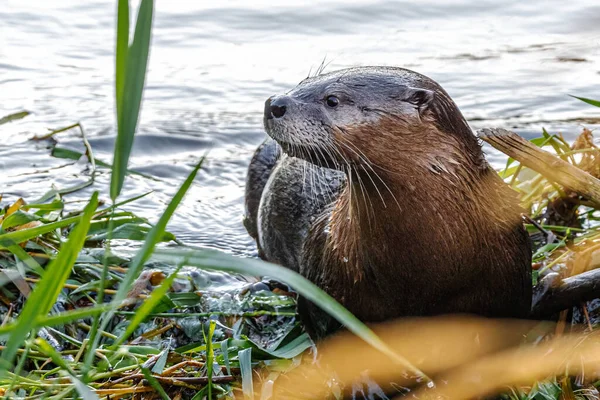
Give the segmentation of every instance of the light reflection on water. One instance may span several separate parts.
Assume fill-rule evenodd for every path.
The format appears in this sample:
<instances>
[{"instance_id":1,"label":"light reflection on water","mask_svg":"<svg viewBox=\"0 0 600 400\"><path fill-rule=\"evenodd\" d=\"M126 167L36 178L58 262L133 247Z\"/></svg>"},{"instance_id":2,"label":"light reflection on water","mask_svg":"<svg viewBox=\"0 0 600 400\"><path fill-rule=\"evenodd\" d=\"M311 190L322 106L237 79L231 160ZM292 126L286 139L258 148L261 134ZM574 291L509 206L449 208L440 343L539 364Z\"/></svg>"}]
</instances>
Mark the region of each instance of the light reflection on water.
<instances>
[{"instance_id":1,"label":"light reflection on water","mask_svg":"<svg viewBox=\"0 0 600 400\"><path fill-rule=\"evenodd\" d=\"M195 162L208 151L208 161L169 229L185 242L224 249L239 254L254 254L254 249L241 224L245 168L254 148L263 139L262 118L263 101L272 94L288 90L326 59L330 70L359 65L393 65L411 68L434 78L450 93L474 128L497 126L512 128L530 138L545 128L573 138L584 126L595 128L600 112L571 98L567 94L598 98L600 77L600 8L595 1L560 2L478 1L332 1L307 3L298 0L275 3L268 1L195 2L181 1L157 1L154 35L145 97L132 168L155 178L132 177L126 183L124 194L127 198L154 189L154 194L136 204L135 212L155 220ZM114 131L113 88L114 1L100 0L81 3L64 0L51 2L8 0L0 10L0 115L24 109L34 112L33 116L0 128L0 189L8 200L21 196L33 200L52 186L67 187L80 180L85 166L80 164L54 169L68 162L48 156L47 143L27 142L30 136L79 121L85 126L98 159L110 162ZM81 149L75 130L60 135L60 146ZM103 172L95 186L106 200L109 173ZM504 157L488 149L489 159L499 166ZM88 197L90 188L68 197L73 200Z\"/></svg>"}]
</instances>

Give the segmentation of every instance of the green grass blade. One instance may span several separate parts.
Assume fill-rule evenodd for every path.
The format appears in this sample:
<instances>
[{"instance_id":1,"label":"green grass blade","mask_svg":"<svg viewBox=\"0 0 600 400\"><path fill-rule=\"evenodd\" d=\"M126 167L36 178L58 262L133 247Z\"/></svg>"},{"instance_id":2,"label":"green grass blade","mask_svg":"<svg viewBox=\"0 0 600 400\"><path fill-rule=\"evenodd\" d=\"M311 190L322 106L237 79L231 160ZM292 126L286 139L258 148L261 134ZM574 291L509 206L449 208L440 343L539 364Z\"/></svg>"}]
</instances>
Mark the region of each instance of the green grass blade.
<instances>
[{"instance_id":1,"label":"green grass blade","mask_svg":"<svg viewBox=\"0 0 600 400\"><path fill-rule=\"evenodd\" d=\"M272 351L268 351L268 353L276 357L284 359L291 359L299 355L307 349L312 347L313 343L307 333L304 333L299 336L283 346L277 349Z\"/></svg>"},{"instance_id":2,"label":"green grass blade","mask_svg":"<svg viewBox=\"0 0 600 400\"><path fill-rule=\"evenodd\" d=\"M120 193L125 179L129 159L132 147L140 109L146 73L150 42L153 13L153 0L142 0L139 8L133 41L127 52L125 63L125 79L123 84L120 115L118 117L118 132L115 145L110 194L114 203Z\"/></svg>"},{"instance_id":3,"label":"green grass blade","mask_svg":"<svg viewBox=\"0 0 600 400\"><path fill-rule=\"evenodd\" d=\"M5 231L20 225L39 220L40 219L36 215L24 212L20 210L17 210L7 217L2 221L1 228Z\"/></svg>"},{"instance_id":4,"label":"green grass blade","mask_svg":"<svg viewBox=\"0 0 600 400\"><path fill-rule=\"evenodd\" d=\"M75 375L73 370L71 368L57 351L57 350L52 347L47 341L41 338L36 338L35 342L40 352L51 358L52 362L56 365L60 367L71 375Z\"/></svg>"},{"instance_id":5,"label":"green grass blade","mask_svg":"<svg viewBox=\"0 0 600 400\"><path fill-rule=\"evenodd\" d=\"M49 316L43 316L38 319L37 325L47 327L64 325L73 321L83 319L106 312L111 309L116 308L117 304L115 303L107 303L90 307L80 308L72 310Z\"/></svg>"},{"instance_id":6,"label":"green grass blade","mask_svg":"<svg viewBox=\"0 0 600 400\"><path fill-rule=\"evenodd\" d=\"M213 377L214 357L213 340L214 332L216 327L216 323L213 319L210 322L208 335L206 337L206 356L207 376L208 380L207 385L207 389L208 399L213 399L212 393L213 389Z\"/></svg>"},{"instance_id":7,"label":"green grass blade","mask_svg":"<svg viewBox=\"0 0 600 400\"><path fill-rule=\"evenodd\" d=\"M104 209L98 213L97 212L97 216L101 216L107 214L107 213L125 205L130 203L147 196L148 195L154 192L150 191L134 197L133 197L112 205L111 206Z\"/></svg>"},{"instance_id":8,"label":"green grass blade","mask_svg":"<svg viewBox=\"0 0 600 400\"><path fill-rule=\"evenodd\" d=\"M18 378L20 376L26 361L27 361L29 353L31 349L32 343L31 341L25 341L25 347L24 351L21 355L17 364L14 370L12 371L14 375L10 383L8 388L5 392L5 395L12 392L14 386L17 384Z\"/></svg>"},{"instance_id":9,"label":"green grass blade","mask_svg":"<svg viewBox=\"0 0 600 400\"><path fill-rule=\"evenodd\" d=\"M67 218L62 220L32 228L0 234L0 248L6 248L15 244L21 243L53 231L70 225L79 221L80 221L80 216Z\"/></svg>"},{"instance_id":10,"label":"green grass blade","mask_svg":"<svg viewBox=\"0 0 600 400\"><path fill-rule=\"evenodd\" d=\"M51 156L63 159L78 160L86 154L80 152L64 148L54 147L51 152ZM126 173L128 175L134 175L157 181L160 180L150 175L142 173L132 170L128 169ZM98 166L110 169L114 168L112 165L102 160L95 158L93 158L94 163Z\"/></svg>"},{"instance_id":11,"label":"green grass blade","mask_svg":"<svg viewBox=\"0 0 600 400\"><path fill-rule=\"evenodd\" d=\"M503 179L510 175L509 174L508 171L510 166L515 160L509 157L507 160L505 167L501 174L501 176Z\"/></svg>"},{"instance_id":12,"label":"green grass blade","mask_svg":"<svg viewBox=\"0 0 600 400\"><path fill-rule=\"evenodd\" d=\"M229 359L228 348L228 342L229 341L225 340L221 342L221 351L226 369L228 374L231 375L231 368Z\"/></svg>"},{"instance_id":13,"label":"green grass blade","mask_svg":"<svg viewBox=\"0 0 600 400\"><path fill-rule=\"evenodd\" d=\"M287 268L255 259L234 257L218 251L207 250L157 249L152 258L169 263L181 264L222 271L260 276L274 276L293 287L297 292L329 314L356 335L372 346L388 356L396 363L411 370L426 379L430 379L404 358L396 353L386 344L369 328L333 298L301 275Z\"/></svg>"},{"instance_id":14,"label":"green grass blade","mask_svg":"<svg viewBox=\"0 0 600 400\"><path fill-rule=\"evenodd\" d=\"M190 400L202 400L206 399L206 393L207 389L206 386L205 386L194 395Z\"/></svg>"},{"instance_id":15,"label":"green grass blade","mask_svg":"<svg viewBox=\"0 0 600 400\"><path fill-rule=\"evenodd\" d=\"M168 222L187 192L201 167L204 160L203 158L191 172L174 196L159 220L152 228L148 234L143 246L136 254L129 267L128 271L115 296L115 301L121 301L125 299L131 285L141 272L144 264L151 256L157 243L161 241L164 236Z\"/></svg>"},{"instance_id":16,"label":"green grass blade","mask_svg":"<svg viewBox=\"0 0 600 400\"><path fill-rule=\"evenodd\" d=\"M4 116L0 119L0 125L1 125L17 120L21 119L29 115L31 113L27 111L20 111L22 112L18 112Z\"/></svg>"},{"instance_id":17,"label":"green grass blade","mask_svg":"<svg viewBox=\"0 0 600 400\"><path fill-rule=\"evenodd\" d=\"M45 272L38 262L32 257L20 246L16 244L12 244L14 245L8 246L8 250L12 253L26 265L30 270L34 272L39 276L43 276L44 272Z\"/></svg>"},{"instance_id":18,"label":"green grass blade","mask_svg":"<svg viewBox=\"0 0 600 400\"><path fill-rule=\"evenodd\" d=\"M21 312L16 325L6 344L0 358L0 370L10 369L18 349L29 333L36 324L38 317L47 315L63 287L82 248L89 228L91 219L98 205L98 193L95 192L80 218L80 222L75 227L70 234L67 241L62 247L56 258L50 262L43 277L32 291Z\"/></svg>"},{"instance_id":19,"label":"green grass blade","mask_svg":"<svg viewBox=\"0 0 600 400\"><path fill-rule=\"evenodd\" d=\"M152 372L159 375L163 373L166 364L168 359L169 352L169 348L165 348L160 354L160 355L155 364L152 368L151 371Z\"/></svg>"},{"instance_id":20,"label":"green grass blade","mask_svg":"<svg viewBox=\"0 0 600 400\"><path fill-rule=\"evenodd\" d=\"M48 210L46 211L63 210L64 208L64 203L61 201L54 201L54 202L47 204L38 204L32 203L24 205L23 205L22 209L27 210L35 209L38 210Z\"/></svg>"},{"instance_id":21,"label":"green grass blade","mask_svg":"<svg viewBox=\"0 0 600 400\"><path fill-rule=\"evenodd\" d=\"M117 34L116 53L116 68L115 81L116 85L115 92L116 99L117 121L120 121L123 106L122 102L126 70L126 63L129 44L129 0L118 0Z\"/></svg>"},{"instance_id":22,"label":"green grass blade","mask_svg":"<svg viewBox=\"0 0 600 400\"><path fill-rule=\"evenodd\" d=\"M80 396L82 400L99 400L99 397L92 391L90 387L85 384L75 376L73 375L69 377L73 383L76 390Z\"/></svg>"},{"instance_id":23,"label":"green grass blade","mask_svg":"<svg viewBox=\"0 0 600 400\"><path fill-rule=\"evenodd\" d=\"M117 306L114 302L109 304L98 305L91 307L80 308L53 315L40 316L33 328L42 327L40 326L46 327L61 326L77 320L83 319L104 313ZM0 337L9 334L14 331L17 325L17 322L13 322L0 326Z\"/></svg>"},{"instance_id":24,"label":"green grass blade","mask_svg":"<svg viewBox=\"0 0 600 400\"><path fill-rule=\"evenodd\" d=\"M597 107L600 107L600 101L587 98L580 97L571 95L571 97L573 97L586 103Z\"/></svg>"},{"instance_id":25,"label":"green grass blade","mask_svg":"<svg viewBox=\"0 0 600 400\"><path fill-rule=\"evenodd\" d=\"M238 354L240 368L241 372L242 384L243 395L245 400L247 399L254 400L253 378L252 373L251 356L252 348L246 348L248 349L241 350Z\"/></svg>"},{"instance_id":26,"label":"green grass blade","mask_svg":"<svg viewBox=\"0 0 600 400\"><path fill-rule=\"evenodd\" d=\"M141 368L141 369L145 378L161 397L164 400L170 400L170 398L165 391L158 381L152 374L148 368L144 367Z\"/></svg>"},{"instance_id":27,"label":"green grass blade","mask_svg":"<svg viewBox=\"0 0 600 400\"><path fill-rule=\"evenodd\" d=\"M125 331L113 345L112 347L115 348L124 342L147 317L158 304L169 290L171 286L182 266L180 264L176 269L168 278L164 279L162 283L159 287L152 291L152 293L136 311L133 317L130 321Z\"/></svg>"}]
</instances>

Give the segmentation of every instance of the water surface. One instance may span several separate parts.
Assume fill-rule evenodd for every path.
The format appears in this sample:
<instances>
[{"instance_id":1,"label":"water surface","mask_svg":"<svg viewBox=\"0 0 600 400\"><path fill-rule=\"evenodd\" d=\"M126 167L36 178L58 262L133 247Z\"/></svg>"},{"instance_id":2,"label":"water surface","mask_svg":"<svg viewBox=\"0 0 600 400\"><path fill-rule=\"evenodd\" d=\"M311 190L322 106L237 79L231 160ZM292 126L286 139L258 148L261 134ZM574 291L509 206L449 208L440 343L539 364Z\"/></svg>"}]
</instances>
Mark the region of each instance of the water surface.
<instances>
[{"instance_id":1,"label":"water surface","mask_svg":"<svg viewBox=\"0 0 600 400\"><path fill-rule=\"evenodd\" d=\"M390 65L410 68L436 79L455 100L474 129L496 126L513 129L527 137L537 136L543 128L573 138L584 126L593 129L600 123L600 111L573 99L568 94L600 99L600 5L595 1L555 1L533 2L511 1L322 1L166 1L156 1L155 27L140 125L131 167L147 176L130 176L123 192L124 198L154 190L152 194L134 205L135 212L155 221L178 186L201 156L208 153L208 162L168 228L187 244L217 248L243 255L254 255L255 247L242 226L244 171L255 147L263 140L262 113L265 98L291 88L326 60L328 70L364 65ZM113 62L115 2L106 0L78 2L64 0L42 1L4 0L0 16L0 116L25 109L34 113L25 119L0 127L0 192L4 193L4 204L21 196L31 201L51 189L71 186L86 179L87 164L49 157L49 142L29 142L31 136L81 121L98 159L110 162L114 137ZM96 188L107 201L110 173L103 169L94 186L66 197L74 208ZM59 146L82 150L77 129L58 135ZM489 159L499 167L504 157L487 148Z\"/></svg>"}]
</instances>

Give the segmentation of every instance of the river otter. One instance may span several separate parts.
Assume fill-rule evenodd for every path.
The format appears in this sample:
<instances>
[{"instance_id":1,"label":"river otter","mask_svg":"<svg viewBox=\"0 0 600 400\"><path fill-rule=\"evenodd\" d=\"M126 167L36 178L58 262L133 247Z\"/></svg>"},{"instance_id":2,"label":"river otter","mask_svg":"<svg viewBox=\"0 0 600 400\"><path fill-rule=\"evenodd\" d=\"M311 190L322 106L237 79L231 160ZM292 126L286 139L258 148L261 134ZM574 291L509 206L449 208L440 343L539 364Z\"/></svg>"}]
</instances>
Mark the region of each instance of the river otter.
<instances>
[{"instance_id":1,"label":"river otter","mask_svg":"<svg viewBox=\"0 0 600 400\"><path fill-rule=\"evenodd\" d=\"M425 76L406 69L386 67L360 67L307 78L288 94L270 97L265 103L264 126L270 138L258 148L250 164L247 182L245 227L257 242L261 257L299 272L331 295L364 322L376 322L404 316L424 316L449 313L470 313L492 317L526 317L531 307L531 253L528 235L522 224L517 196L498 176L485 160L480 144L454 102L437 83ZM313 336L319 338L338 329L338 325L315 305L300 301L299 310Z\"/></svg>"}]
</instances>

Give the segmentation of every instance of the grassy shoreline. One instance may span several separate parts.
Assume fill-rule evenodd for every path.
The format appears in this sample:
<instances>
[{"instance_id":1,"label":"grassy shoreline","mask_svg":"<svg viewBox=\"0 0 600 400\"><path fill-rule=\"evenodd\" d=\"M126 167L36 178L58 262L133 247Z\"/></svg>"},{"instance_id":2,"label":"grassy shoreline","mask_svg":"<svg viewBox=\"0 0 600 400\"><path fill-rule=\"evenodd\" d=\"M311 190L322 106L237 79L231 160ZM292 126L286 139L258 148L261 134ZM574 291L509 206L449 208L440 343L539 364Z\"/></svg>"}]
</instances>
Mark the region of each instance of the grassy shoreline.
<instances>
[{"instance_id":1,"label":"grassy shoreline","mask_svg":"<svg viewBox=\"0 0 600 400\"><path fill-rule=\"evenodd\" d=\"M54 193L38 202L28 204L22 199L4 207L0 215L0 265L3 278L0 290L0 312L3 318L0 334L5 342L16 329L23 309L23 298L30 297L42 280L51 262L60 256L69 236L78 233L83 251L73 254L73 267L66 274L48 316L39 316L35 328L38 333L16 346L17 364L0 378L0 392L33 398L42 393L69 397L91 391L96 398L111 395L135 397L140 394L160 396L159 386L169 398L202 398L209 391L220 396L249 395L257 378L284 374L296 368L313 344L301 328L295 314L295 295L284 285L257 281L224 291L215 290L210 273L195 269L179 270L182 265L214 266L239 272L247 271L244 266L234 267L236 259L217 252L198 252L181 246L160 250L137 266L138 272L121 301L115 301L137 255L125 258L111 254L108 239L114 245L120 240L135 240L143 243L157 226L119 207L134 204L145 195L97 208L88 206L89 221L86 232L77 230L85 210L63 217L64 194ZM566 192L510 159L505 169L499 172L521 195L533 223L525 224L534 237L550 233L556 237L554 243L538 246L534 259L535 276L567 269L568 260L579 256L581 243L594 242L600 237L595 208L580 204L576 228L572 209L566 213L571 218L563 226L537 223L550 204L566 197ZM600 161L600 150L594 147L582 148L582 142L593 145L587 129L572 147L560 137L546 133L531 141L542 147L550 147L561 156L594 172ZM98 344L88 368L84 358L93 328L97 331ZM537 389L522 393L518 398L534 398L531 394L557 387L555 381L536 384ZM112 313L111 323L94 328L94 317ZM154 241L173 242L177 238L163 230ZM581 312L588 327L593 329L585 306ZM104 299L97 299L102 286Z\"/></svg>"}]
</instances>

